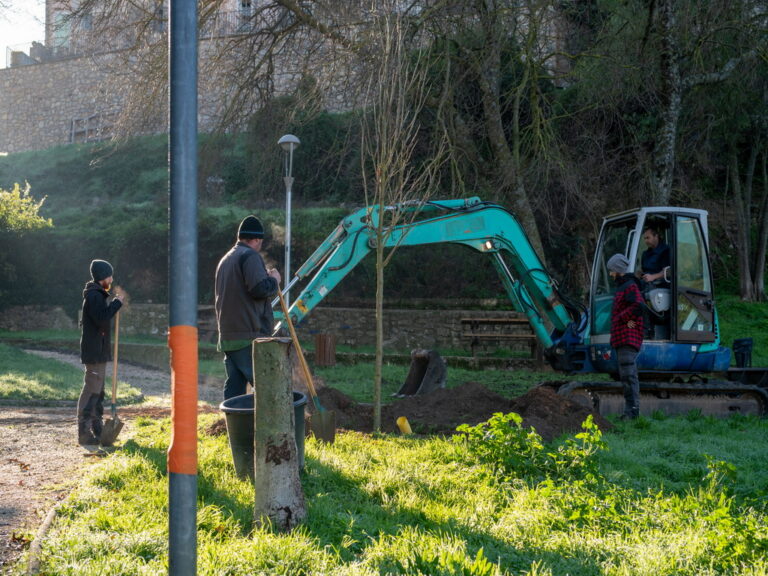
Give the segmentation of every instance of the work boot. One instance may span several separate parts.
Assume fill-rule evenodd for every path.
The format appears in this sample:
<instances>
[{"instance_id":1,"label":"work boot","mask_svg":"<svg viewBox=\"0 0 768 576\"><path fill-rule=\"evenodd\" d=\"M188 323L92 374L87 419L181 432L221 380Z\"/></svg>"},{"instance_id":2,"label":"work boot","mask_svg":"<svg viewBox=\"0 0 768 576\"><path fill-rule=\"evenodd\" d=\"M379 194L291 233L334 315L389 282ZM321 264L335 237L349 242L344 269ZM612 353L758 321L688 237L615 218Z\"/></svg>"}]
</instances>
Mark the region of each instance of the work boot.
<instances>
[{"instance_id":1,"label":"work boot","mask_svg":"<svg viewBox=\"0 0 768 576\"><path fill-rule=\"evenodd\" d=\"M98 439L89 429L88 422L83 421L78 423L78 443L83 446L97 446L99 443Z\"/></svg>"},{"instance_id":2,"label":"work boot","mask_svg":"<svg viewBox=\"0 0 768 576\"><path fill-rule=\"evenodd\" d=\"M94 437L100 440L102 435L103 427L103 422L99 419L94 419L91 424L91 429Z\"/></svg>"},{"instance_id":3,"label":"work boot","mask_svg":"<svg viewBox=\"0 0 768 576\"><path fill-rule=\"evenodd\" d=\"M78 435L78 443L83 446L98 446L99 440L89 431L84 432Z\"/></svg>"}]
</instances>

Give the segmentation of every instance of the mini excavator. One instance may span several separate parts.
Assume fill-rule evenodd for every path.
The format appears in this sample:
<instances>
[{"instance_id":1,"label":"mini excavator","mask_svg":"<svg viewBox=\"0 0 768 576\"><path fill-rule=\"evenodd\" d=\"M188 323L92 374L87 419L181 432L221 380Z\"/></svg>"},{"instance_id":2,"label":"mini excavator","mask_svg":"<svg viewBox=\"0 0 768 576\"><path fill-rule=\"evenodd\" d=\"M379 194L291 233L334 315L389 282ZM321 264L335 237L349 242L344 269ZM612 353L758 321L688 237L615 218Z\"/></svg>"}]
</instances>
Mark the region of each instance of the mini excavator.
<instances>
[{"instance_id":1,"label":"mini excavator","mask_svg":"<svg viewBox=\"0 0 768 576\"><path fill-rule=\"evenodd\" d=\"M670 247L670 268L660 285L650 285L644 293L649 309L650 328L636 361L641 380L641 410L645 415L658 411L675 415L697 410L706 415L751 414L763 416L768 412L768 368L752 368L747 361L731 367L732 350L721 343L709 255L707 211L676 207L648 207L629 210L604 218L593 261L588 304L576 302L564 295L541 261L516 217L502 206L476 198L406 203L393 206L363 208L345 217L292 277L285 291L299 282L307 282L287 311L296 324L309 314L376 245L378 224L397 212L400 222L387 228L385 248L448 243L464 245L491 258L513 308L526 316L551 367L565 374L608 374L607 380L550 382L544 384L604 414L621 413L624 401L615 352L610 346L610 316L614 289L605 264L612 254L621 253L629 260L632 272L640 270L643 231L650 227L659 232Z\"/></svg>"}]
</instances>

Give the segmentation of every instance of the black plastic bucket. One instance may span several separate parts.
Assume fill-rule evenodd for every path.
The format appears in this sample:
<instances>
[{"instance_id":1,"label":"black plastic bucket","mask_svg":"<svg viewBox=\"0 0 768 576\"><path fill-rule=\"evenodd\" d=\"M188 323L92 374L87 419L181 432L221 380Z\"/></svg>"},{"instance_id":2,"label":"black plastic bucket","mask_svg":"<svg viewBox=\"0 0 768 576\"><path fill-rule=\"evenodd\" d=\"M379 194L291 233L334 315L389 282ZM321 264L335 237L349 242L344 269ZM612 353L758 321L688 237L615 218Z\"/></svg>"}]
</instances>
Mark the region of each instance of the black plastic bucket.
<instances>
[{"instance_id":1,"label":"black plastic bucket","mask_svg":"<svg viewBox=\"0 0 768 576\"><path fill-rule=\"evenodd\" d=\"M736 366L740 368L751 367L752 363L753 338L742 338L740 339L735 339L733 343L733 350Z\"/></svg>"},{"instance_id":2,"label":"black plastic bucket","mask_svg":"<svg viewBox=\"0 0 768 576\"><path fill-rule=\"evenodd\" d=\"M236 472L239 477L254 479L254 394L247 394L227 399L219 405L225 415L228 437ZM295 424L295 437L297 448L298 463L300 471L304 466L304 443L305 433L304 408L307 403L307 395L293 390L293 401Z\"/></svg>"}]
</instances>

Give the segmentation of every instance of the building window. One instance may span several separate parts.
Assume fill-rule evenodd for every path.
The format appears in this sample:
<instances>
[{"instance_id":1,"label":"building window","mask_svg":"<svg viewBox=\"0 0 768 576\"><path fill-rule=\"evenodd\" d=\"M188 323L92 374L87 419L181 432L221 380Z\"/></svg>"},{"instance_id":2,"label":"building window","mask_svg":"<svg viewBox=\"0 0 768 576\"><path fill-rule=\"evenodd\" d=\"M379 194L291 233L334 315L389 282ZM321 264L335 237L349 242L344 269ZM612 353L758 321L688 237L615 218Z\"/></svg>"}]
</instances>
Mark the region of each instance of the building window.
<instances>
[{"instance_id":1,"label":"building window","mask_svg":"<svg viewBox=\"0 0 768 576\"><path fill-rule=\"evenodd\" d=\"M61 11L56 11L54 14L53 25L53 38L54 50L57 52L66 52L70 46L71 36L71 16L69 13Z\"/></svg>"},{"instance_id":2,"label":"building window","mask_svg":"<svg viewBox=\"0 0 768 576\"><path fill-rule=\"evenodd\" d=\"M166 22L165 9L164 2L160 2L155 8L152 23L152 28L154 32L161 33L165 31Z\"/></svg>"}]
</instances>

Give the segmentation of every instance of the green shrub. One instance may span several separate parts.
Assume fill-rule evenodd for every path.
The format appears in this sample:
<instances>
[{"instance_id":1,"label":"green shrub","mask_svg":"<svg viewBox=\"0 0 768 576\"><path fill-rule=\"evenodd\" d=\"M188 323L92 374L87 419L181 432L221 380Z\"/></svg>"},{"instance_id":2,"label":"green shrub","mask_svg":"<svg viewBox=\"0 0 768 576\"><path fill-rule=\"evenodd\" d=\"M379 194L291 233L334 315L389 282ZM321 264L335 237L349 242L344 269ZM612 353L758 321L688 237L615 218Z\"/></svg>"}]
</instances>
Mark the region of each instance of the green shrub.
<instances>
[{"instance_id":1,"label":"green shrub","mask_svg":"<svg viewBox=\"0 0 768 576\"><path fill-rule=\"evenodd\" d=\"M506 479L517 478L536 481L547 479L570 481L579 479L596 480L599 474L595 454L606 448L601 433L590 415L582 425L584 431L566 440L553 451L548 451L541 437L533 428L523 428L521 416L515 413L496 413L487 421L474 426L463 424L456 429L461 433L455 440L464 444L468 452Z\"/></svg>"}]
</instances>

